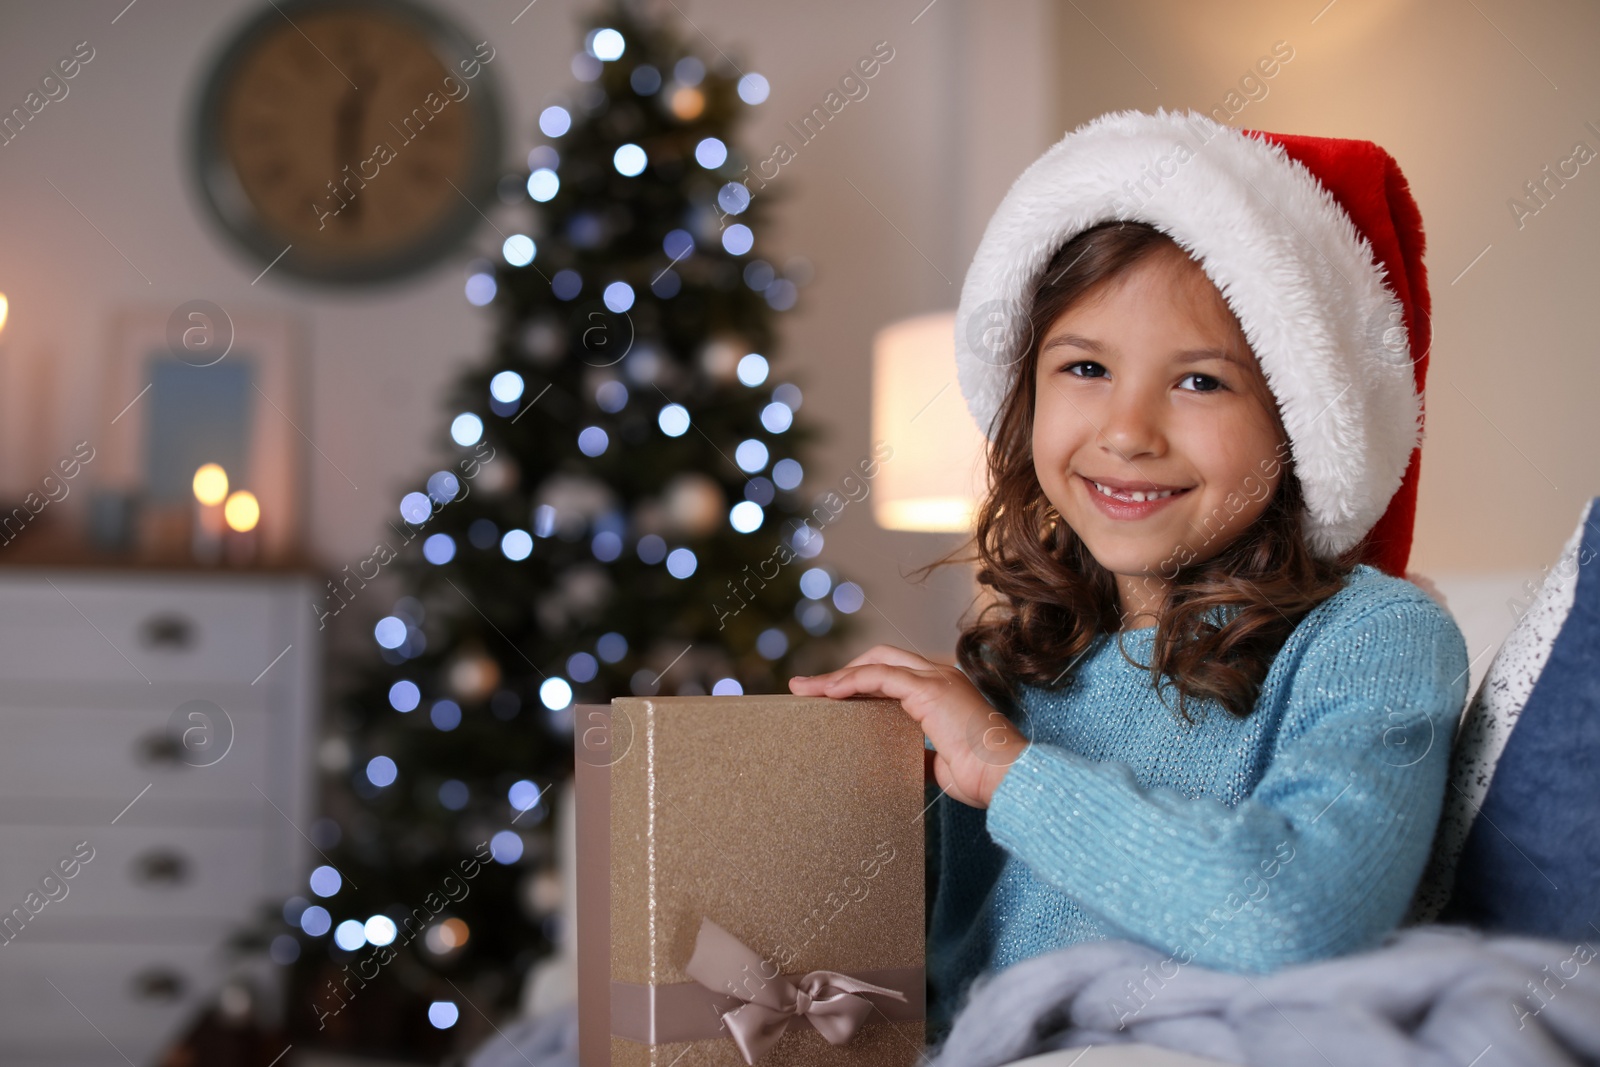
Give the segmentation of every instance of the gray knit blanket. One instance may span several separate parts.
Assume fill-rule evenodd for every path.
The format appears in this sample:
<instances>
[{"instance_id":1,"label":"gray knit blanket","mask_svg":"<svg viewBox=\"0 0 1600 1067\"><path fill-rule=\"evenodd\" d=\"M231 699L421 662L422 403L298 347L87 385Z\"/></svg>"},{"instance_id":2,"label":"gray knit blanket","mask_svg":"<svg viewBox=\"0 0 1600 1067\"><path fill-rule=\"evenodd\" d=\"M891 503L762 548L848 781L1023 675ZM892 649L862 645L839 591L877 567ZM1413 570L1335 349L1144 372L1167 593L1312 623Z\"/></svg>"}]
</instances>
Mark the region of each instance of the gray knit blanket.
<instances>
[{"instance_id":1,"label":"gray knit blanket","mask_svg":"<svg viewBox=\"0 0 1600 1067\"><path fill-rule=\"evenodd\" d=\"M1559 1067L1600 1063L1600 936L1576 944L1483 934L1461 927L1430 925L1403 929L1371 952L1287 968L1268 975L1231 974L1178 963L1164 953L1127 941L1090 942L1034 957L976 981L948 1037L922 1067L993 1067L1052 1050L1138 1042L1233 1064L1332 1067ZM576 1014L571 1005L545 1016L504 1026L467 1060L470 1067L576 1067Z\"/></svg>"},{"instance_id":2,"label":"gray knit blanket","mask_svg":"<svg viewBox=\"0 0 1600 1067\"><path fill-rule=\"evenodd\" d=\"M1432 925L1402 929L1370 952L1286 968L1267 975L1231 974L1179 963L1168 955L1127 941L1087 943L1048 953L977 979L931 1067L991 1067L1052 1050L1140 1042L1229 1063L1255 1065L1313 1064L1322 1067L1535 1067L1600 1063L1600 936L1574 944L1478 933L1463 927Z\"/></svg>"}]
</instances>

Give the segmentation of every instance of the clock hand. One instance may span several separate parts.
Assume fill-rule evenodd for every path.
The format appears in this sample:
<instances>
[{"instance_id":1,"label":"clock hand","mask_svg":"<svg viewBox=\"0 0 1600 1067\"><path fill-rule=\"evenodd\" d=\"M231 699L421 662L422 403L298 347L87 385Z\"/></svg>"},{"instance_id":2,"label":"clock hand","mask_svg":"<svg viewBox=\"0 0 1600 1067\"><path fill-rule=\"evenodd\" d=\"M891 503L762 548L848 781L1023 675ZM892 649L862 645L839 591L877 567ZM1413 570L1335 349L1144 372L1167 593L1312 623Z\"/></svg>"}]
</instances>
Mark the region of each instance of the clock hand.
<instances>
[{"instance_id":1,"label":"clock hand","mask_svg":"<svg viewBox=\"0 0 1600 1067\"><path fill-rule=\"evenodd\" d=\"M339 105L335 118L335 159L336 171L353 160L359 169L358 141L362 127L362 120L365 103L359 91L353 90L345 94ZM353 226L359 222L361 200L352 189L352 198L344 207L350 210L345 226ZM340 217L344 217L344 209L340 209Z\"/></svg>"}]
</instances>

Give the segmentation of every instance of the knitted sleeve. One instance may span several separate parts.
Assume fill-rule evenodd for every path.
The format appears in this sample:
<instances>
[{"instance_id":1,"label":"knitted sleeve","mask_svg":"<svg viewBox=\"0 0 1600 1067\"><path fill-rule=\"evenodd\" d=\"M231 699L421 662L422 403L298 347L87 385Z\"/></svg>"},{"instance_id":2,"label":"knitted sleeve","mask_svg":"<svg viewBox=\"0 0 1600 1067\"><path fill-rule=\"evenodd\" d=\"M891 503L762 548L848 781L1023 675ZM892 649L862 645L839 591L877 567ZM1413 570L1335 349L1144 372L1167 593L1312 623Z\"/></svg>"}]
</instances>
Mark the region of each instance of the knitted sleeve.
<instances>
[{"instance_id":1,"label":"knitted sleeve","mask_svg":"<svg viewBox=\"0 0 1600 1067\"><path fill-rule=\"evenodd\" d=\"M1306 645L1287 690L1282 721L1266 771L1251 794L1231 808L1212 798L1191 799L1169 789L1145 789L1123 763L1092 761L1057 745L1030 743L995 790L985 820L992 838L1077 902L1109 935L1150 944L1184 962L1225 970L1257 972L1370 947L1400 921L1424 867L1445 791L1451 739L1465 701L1468 664L1464 639L1449 615L1421 596L1335 621Z\"/></svg>"}]
</instances>

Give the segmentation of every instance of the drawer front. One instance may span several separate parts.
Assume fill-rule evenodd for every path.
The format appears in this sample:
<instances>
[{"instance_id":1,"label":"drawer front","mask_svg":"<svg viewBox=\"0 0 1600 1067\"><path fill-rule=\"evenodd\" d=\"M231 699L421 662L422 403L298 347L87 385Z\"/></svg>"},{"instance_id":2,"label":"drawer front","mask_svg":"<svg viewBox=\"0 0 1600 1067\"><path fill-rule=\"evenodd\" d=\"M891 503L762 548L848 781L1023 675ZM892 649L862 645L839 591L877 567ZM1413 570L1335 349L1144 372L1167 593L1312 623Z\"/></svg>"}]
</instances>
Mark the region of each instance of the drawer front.
<instances>
[{"instance_id":1,"label":"drawer front","mask_svg":"<svg viewBox=\"0 0 1600 1067\"><path fill-rule=\"evenodd\" d=\"M104 798L107 822L149 785L143 800L176 801L242 798L261 804L255 785L272 795L277 787L267 774L286 759L283 731L272 731L273 716L265 708L260 690L208 689L213 699L193 699L194 693L208 690L168 687L151 694L143 685L126 689L130 702L118 707L95 706L89 701L30 699L24 694L0 695L0 808L26 804L37 818L49 817L49 801L54 798Z\"/></svg>"},{"instance_id":2,"label":"drawer front","mask_svg":"<svg viewBox=\"0 0 1600 1067\"><path fill-rule=\"evenodd\" d=\"M210 583L185 580L87 578L63 574L46 576L8 576L0 585L0 679L66 679L141 683L186 680L250 683L289 643L287 619L278 617L287 600L271 588L247 583Z\"/></svg>"},{"instance_id":3,"label":"drawer front","mask_svg":"<svg viewBox=\"0 0 1600 1067\"><path fill-rule=\"evenodd\" d=\"M220 979L220 972L211 950L203 946L140 946L112 945L25 946L17 942L0 951L0 1063L124 1063L155 1063L162 1048L176 1037Z\"/></svg>"},{"instance_id":4,"label":"drawer front","mask_svg":"<svg viewBox=\"0 0 1600 1067\"><path fill-rule=\"evenodd\" d=\"M143 936L136 922L140 916L250 917L259 900L272 895L279 880L269 878L269 863L274 860L266 826L221 827L97 826L0 826L0 938L9 938L0 955L55 937L68 937L74 917L128 916L125 941ZM62 860L73 877L62 877ZM73 867L75 857L87 857Z\"/></svg>"}]
</instances>

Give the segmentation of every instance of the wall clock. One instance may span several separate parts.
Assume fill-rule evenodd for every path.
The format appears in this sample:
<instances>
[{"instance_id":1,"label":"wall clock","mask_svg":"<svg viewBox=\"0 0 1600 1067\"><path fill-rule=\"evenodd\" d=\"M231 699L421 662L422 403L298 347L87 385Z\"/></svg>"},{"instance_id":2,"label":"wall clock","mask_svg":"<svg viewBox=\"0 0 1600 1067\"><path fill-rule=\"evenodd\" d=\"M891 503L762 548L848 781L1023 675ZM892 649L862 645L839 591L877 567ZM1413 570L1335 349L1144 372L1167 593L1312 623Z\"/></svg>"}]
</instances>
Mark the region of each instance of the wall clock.
<instances>
[{"instance_id":1,"label":"wall clock","mask_svg":"<svg viewBox=\"0 0 1600 1067\"><path fill-rule=\"evenodd\" d=\"M271 270L318 282L356 284L393 279L425 269L461 243L482 218L478 206L492 197L501 170L501 110L493 80L494 48L467 36L438 15L405 0L270 0L269 6L235 32L205 79L194 123L192 151L202 201L225 233Z\"/></svg>"}]
</instances>

